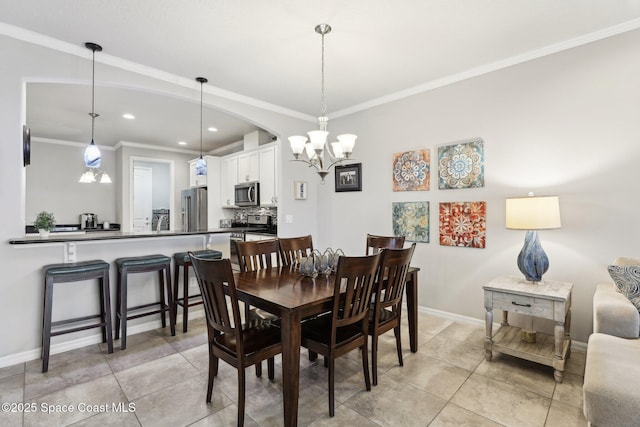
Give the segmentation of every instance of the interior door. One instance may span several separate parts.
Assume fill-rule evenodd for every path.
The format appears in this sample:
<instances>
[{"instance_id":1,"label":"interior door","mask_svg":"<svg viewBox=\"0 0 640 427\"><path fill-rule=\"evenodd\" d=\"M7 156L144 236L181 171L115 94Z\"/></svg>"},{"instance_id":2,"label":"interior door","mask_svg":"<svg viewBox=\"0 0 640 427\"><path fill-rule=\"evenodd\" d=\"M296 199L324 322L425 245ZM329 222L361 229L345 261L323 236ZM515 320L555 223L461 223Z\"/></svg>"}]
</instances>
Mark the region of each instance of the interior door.
<instances>
[{"instance_id":1,"label":"interior door","mask_svg":"<svg viewBox=\"0 0 640 427\"><path fill-rule=\"evenodd\" d=\"M151 231L152 205L152 182L153 180L152 169L147 167L134 166L133 193L133 217L132 232L144 232Z\"/></svg>"}]
</instances>

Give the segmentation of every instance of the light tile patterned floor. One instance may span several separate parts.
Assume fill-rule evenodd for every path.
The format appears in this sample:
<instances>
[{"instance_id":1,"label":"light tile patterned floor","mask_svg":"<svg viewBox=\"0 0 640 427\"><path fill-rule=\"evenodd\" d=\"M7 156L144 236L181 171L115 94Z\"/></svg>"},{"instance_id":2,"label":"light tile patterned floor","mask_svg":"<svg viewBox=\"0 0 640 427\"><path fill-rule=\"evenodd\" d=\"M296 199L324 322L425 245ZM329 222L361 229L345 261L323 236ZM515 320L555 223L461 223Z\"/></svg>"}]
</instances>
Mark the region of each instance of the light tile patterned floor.
<instances>
[{"instance_id":1,"label":"light tile patterned floor","mask_svg":"<svg viewBox=\"0 0 640 427\"><path fill-rule=\"evenodd\" d=\"M380 339L379 384L369 392L365 391L358 351L341 358L336 365L336 416L328 417L327 371L320 363L309 363L304 350L301 359L301 389L298 426L357 426L587 426L582 411L582 392L585 353L572 351L563 384L555 384L551 368L496 353L492 362L486 362L482 345L484 328L421 313L419 319L419 351L414 354L408 350L406 318L403 327L404 367L398 366L393 334L389 333ZM0 401L27 403L32 412L20 413L0 412L0 426L183 426L236 426L237 394L236 371L221 361L211 404L205 403L208 356L206 345L206 328L202 318L189 323L189 332L184 334L179 326L175 338L162 329L129 336L127 350L120 352L118 340L113 355L105 354L103 345L95 345L51 356L48 373L41 374L41 360L0 369ZM277 360L275 381L255 376L253 367L247 373L246 426L282 426L282 394L280 365ZM64 412L65 404L74 411Z\"/></svg>"}]
</instances>

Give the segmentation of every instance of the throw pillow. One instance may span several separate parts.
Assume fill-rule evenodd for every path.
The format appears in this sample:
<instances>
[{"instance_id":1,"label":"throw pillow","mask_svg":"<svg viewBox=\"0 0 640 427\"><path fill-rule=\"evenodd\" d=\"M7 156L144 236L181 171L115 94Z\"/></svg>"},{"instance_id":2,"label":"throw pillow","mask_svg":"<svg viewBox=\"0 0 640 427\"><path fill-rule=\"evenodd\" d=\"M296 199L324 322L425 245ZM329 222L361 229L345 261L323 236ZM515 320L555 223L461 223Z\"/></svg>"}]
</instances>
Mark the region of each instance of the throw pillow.
<instances>
[{"instance_id":1,"label":"throw pillow","mask_svg":"<svg viewBox=\"0 0 640 427\"><path fill-rule=\"evenodd\" d=\"M621 293L631 301L640 313L640 266L624 266L612 265L608 267L608 269L610 275L614 281L616 286Z\"/></svg>"}]
</instances>

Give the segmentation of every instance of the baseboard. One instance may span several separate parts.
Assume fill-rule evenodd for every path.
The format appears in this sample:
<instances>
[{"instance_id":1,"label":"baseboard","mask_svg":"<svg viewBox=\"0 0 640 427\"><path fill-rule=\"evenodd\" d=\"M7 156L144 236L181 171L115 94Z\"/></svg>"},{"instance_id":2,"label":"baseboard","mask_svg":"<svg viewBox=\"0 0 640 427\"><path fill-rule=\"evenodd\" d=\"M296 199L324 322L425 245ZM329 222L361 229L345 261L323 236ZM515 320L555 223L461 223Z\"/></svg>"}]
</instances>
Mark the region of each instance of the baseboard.
<instances>
[{"instance_id":1,"label":"baseboard","mask_svg":"<svg viewBox=\"0 0 640 427\"><path fill-rule=\"evenodd\" d=\"M458 322L470 324L484 327L485 323L484 319L479 319L448 312L438 310L430 308L419 306L419 312L430 314L439 317ZM583 352L587 352L587 343L573 340L571 342L571 349L576 351Z\"/></svg>"},{"instance_id":2,"label":"baseboard","mask_svg":"<svg viewBox=\"0 0 640 427\"><path fill-rule=\"evenodd\" d=\"M52 343L50 353L52 355L87 346L102 343L102 335L99 329L95 329L96 333L91 335L58 343ZM6 356L0 358L0 368L1 368L42 358L42 347ZM148 331L160 328L162 325L160 320L156 320L127 327L127 336L129 336ZM189 320L196 319L204 317L204 310L189 310ZM179 316L178 321L183 317ZM182 321L176 324L181 325ZM176 329L182 330L176 326Z\"/></svg>"}]
</instances>

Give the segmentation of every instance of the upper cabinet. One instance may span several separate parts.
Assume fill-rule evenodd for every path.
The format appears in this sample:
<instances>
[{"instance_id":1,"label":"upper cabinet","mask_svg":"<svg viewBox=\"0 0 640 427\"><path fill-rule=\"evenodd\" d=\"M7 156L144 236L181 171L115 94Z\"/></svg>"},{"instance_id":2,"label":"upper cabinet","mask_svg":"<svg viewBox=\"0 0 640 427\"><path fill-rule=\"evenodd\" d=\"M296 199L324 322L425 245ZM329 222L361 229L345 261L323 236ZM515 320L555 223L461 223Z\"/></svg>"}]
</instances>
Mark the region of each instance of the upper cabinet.
<instances>
[{"instance_id":1,"label":"upper cabinet","mask_svg":"<svg viewBox=\"0 0 640 427\"><path fill-rule=\"evenodd\" d=\"M238 182L238 155L234 155L223 158L221 164L221 175L220 179L221 191L221 203L222 207L229 207L234 206L235 202L234 197L234 187Z\"/></svg>"},{"instance_id":2,"label":"upper cabinet","mask_svg":"<svg viewBox=\"0 0 640 427\"><path fill-rule=\"evenodd\" d=\"M234 186L239 183L245 182L256 181L260 181L260 201L262 206L272 206L277 204L277 146L270 143L267 147L228 156L222 158L221 167L221 196L220 203L222 207L233 207L235 203L234 198Z\"/></svg>"},{"instance_id":3,"label":"upper cabinet","mask_svg":"<svg viewBox=\"0 0 640 427\"><path fill-rule=\"evenodd\" d=\"M258 152L259 160L260 199L261 205L277 205L277 146L273 145L273 146L263 149Z\"/></svg>"},{"instance_id":4,"label":"upper cabinet","mask_svg":"<svg viewBox=\"0 0 640 427\"><path fill-rule=\"evenodd\" d=\"M238 182L244 182L257 181L260 179L259 172L260 167L259 156L259 152L252 152L250 153L242 154L238 155Z\"/></svg>"}]
</instances>

